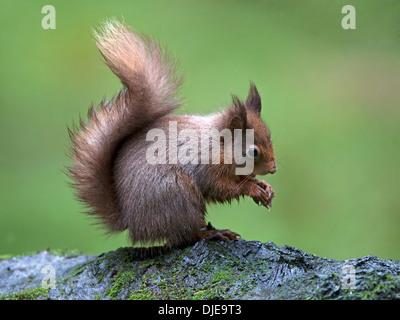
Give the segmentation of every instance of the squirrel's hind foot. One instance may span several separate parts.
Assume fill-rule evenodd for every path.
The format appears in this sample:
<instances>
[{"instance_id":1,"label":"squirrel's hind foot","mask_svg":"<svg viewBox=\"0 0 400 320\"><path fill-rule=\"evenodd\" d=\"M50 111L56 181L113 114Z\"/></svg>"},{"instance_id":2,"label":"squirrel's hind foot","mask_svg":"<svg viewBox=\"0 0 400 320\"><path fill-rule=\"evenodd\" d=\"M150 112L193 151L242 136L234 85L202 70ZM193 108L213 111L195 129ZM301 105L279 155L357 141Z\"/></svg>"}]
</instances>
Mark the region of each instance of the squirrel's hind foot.
<instances>
[{"instance_id":1,"label":"squirrel's hind foot","mask_svg":"<svg viewBox=\"0 0 400 320\"><path fill-rule=\"evenodd\" d=\"M232 231L228 229L216 229L212 226L210 222L205 226L205 227L199 230L196 234L196 241L203 239L207 241L216 241L220 240L224 241L237 240L241 237L239 234Z\"/></svg>"}]
</instances>

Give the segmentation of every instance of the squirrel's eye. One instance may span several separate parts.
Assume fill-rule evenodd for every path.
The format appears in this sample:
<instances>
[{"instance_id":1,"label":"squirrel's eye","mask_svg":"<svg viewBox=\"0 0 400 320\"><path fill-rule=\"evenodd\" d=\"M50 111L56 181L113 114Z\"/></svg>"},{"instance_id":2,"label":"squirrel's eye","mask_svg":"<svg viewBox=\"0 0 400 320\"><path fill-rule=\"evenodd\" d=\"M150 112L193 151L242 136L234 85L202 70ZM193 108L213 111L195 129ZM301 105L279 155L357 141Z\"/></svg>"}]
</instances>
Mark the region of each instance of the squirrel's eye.
<instances>
[{"instance_id":1,"label":"squirrel's eye","mask_svg":"<svg viewBox=\"0 0 400 320\"><path fill-rule=\"evenodd\" d=\"M259 151L258 147L254 146L251 146L248 150L248 155L251 157L255 158L259 156Z\"/></svg>"}]
</instances>

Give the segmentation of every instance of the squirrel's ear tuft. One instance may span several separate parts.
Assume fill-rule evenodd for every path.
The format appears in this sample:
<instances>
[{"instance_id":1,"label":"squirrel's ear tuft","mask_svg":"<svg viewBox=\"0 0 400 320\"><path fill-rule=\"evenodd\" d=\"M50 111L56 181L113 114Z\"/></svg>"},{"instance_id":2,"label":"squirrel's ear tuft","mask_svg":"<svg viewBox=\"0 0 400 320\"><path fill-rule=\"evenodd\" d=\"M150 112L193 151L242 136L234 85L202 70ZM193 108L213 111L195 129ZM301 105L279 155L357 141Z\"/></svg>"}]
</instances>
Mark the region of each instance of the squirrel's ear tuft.
<instances>
[{"instance_id":1,"label":"squirrel's ear tuft","mask_svg":"<svg viewBox=\"0 0 400 320\"><path fill-rule=\"evenodd\" d=\"M247 113L246 108L244 104L238 97L233 95L232 98L233 105L228 111L227 127L230 129L246 129L247 125Z\"/></svg>"},{"instance_id":2,"label":"squirrel's ear tuft","mask_svg":"<svg viewBox=\"0 0 400 320\"><path fill-rule=\"evenodd\" d=\"M248 96L246 100L246 104L247 108L248 108L254 112L259 116L260 116L261 110L261 98L255 85L252 81L250 84L250 90Z\"/></svg>"}]
</instances>

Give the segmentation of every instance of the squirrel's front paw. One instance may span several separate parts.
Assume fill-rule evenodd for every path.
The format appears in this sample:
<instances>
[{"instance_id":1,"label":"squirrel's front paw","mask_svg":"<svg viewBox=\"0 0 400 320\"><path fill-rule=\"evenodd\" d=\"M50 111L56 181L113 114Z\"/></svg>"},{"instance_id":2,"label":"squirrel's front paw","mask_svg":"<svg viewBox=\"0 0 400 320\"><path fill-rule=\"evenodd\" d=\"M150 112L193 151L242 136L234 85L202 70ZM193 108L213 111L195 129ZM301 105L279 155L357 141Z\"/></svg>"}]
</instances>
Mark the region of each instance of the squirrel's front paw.
<instances>
[{"instance_id":1,"label":"squirrel's front paw","mask_svg":"<svg viewBox=\"0 0 400 320\"><path fill-rule=\"evenodd\" d=\"M258 205L262 205L269 209L272 207L272 199L274 198L275 194L274 190L272 189L271 185L264 181L259 179L253 179L252 181L255 186L256 191L254 195L251 195L253 199Z\"/></svg>"}]
</instances>

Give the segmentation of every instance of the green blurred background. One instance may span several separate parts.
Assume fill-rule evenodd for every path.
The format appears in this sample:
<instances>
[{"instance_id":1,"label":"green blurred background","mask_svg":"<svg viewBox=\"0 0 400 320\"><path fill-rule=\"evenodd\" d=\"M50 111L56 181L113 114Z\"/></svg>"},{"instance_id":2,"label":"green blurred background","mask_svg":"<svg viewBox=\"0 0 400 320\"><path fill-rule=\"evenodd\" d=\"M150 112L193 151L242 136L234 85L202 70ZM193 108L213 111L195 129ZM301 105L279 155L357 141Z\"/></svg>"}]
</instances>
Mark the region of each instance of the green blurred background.
<instances>
[{"instance_id":1,"label":"green blurred background","mask_svg":"<svg viewBox=\"0 0 400 320\"><path fill-rule=\"evenodd\" d=\"M400 1L351 1L356 9L356 30L343 30L341 8L350 1L316 1L187 1L2 1L0 12L0 182L0 254L16 254L49 248L60 249L73 248L88 254L95 254L129 245L125 233L109 237L93 225L93 220L81 213L84 208L76 201L62 168L71 162L67 156L68 137L66 128L85 114L89 105L118 92L120 83L103 63L92 38L92 28L108 17L122 18L136 30L155 36L180 60L180 69L185 73L185 82L181 91L187 103L180 112L205 114L219 110L230 101L231 92L246 97L250 79L256 83L262 96L263 106L262 116L270 127L278 161L278 170L275 175L263 177L274 187L276 194L271 212L257 205L250 199L229 205L214 205L209 208L209 219L216 227L233 229L248 240L272 241L278 245L291 245L318 256L341 259L372 255L382 258L399 259L400 225L400 54L399 32L400 28ZM45 30L41 28L42 6L52 3L56 10L56 30Z\"/></svg>"}]
</instances>

